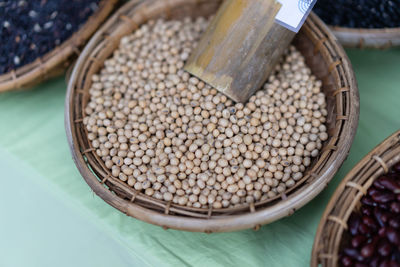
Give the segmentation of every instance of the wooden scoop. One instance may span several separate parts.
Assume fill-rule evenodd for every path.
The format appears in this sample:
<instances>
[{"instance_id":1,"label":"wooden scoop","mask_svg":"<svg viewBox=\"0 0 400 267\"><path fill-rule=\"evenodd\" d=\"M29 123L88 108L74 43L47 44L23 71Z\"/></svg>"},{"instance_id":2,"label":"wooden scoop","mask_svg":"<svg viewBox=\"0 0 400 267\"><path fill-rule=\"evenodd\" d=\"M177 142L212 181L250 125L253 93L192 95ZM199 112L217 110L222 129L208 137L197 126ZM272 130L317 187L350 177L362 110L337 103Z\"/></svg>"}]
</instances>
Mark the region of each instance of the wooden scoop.
<instances>
[{"instance_id":1,"label":"wooden scoop","mask_svg":"<svg viewBox=\"0 0 400 267\"><path fill-rule=\"evenodd\" d=\"M198 46L191 55L184 69L207 83L237 102L246 102L265 82L296 33L289 30L275 22L275 17L281 7L280 3L275 0L226 0L222 5L203 36Z\"/></svg>"}]
</instances>

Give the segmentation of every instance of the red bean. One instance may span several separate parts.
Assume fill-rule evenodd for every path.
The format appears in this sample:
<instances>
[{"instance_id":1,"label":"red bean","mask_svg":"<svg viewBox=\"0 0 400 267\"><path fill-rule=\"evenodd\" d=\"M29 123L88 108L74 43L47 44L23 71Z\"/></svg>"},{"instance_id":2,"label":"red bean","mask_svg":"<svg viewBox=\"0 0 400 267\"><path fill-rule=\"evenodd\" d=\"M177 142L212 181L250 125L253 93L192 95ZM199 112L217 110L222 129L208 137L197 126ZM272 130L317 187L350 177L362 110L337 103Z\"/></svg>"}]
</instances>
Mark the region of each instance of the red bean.
<instances>
[{"instance_id":1,"label":"red bean","mask_svg":"<svg viewBox=\"0 0 400 267\"><path fill-rule=\"evenodd\" d=\"M360 233L365 235L370 233L371 231L371 230L366 224L362 223L361 223L358 228L358 229Z\"/></svg>"},{"instance_id":2,"label":"red bean","mask_svg":"<svg viewBox=\"0 0 400 267\"><path fill-rule=\"evenodd\" d=\"M386 176L383 176L378 179L381 181L379 181L382 186L391 191L395 193L396 194L400 193L400 185L395 180L390 178Z\"/></svg>"},{"instance_id":3,"label":"red bean","mask_svg":"<svg viewBox=\"0 0 400 267\"><path fill-rule=\"evenodd\" d=\"M397 173L400 173L400 162L396 164L392 167L392 170Z\"/></svg>"},{"instance_id":4,"label":"red bean","mask_svg":"<svg viewBox=\"0 0 400 267\"><path fill-rule=\"evenodd\" d=\"M370 207L365 206L361 207L361 210L362 214L366 215L367 216L371 216L373 215L373 211L371 207Z\"/></svg>"},{"instance_id":5,"label":"red bean","mask_svg":"<svg viewBox=\"0 0 400 267\"><path fill-rule=\"evenodd\" d=\"M377 256L373 258L369 263L370 267L378 267L379 265L379 257Z\"/></svg>"},{"instance_id":6,"label":"red bean","mask_svg":"<svg viewBox=\"0 0 400 267\"><path fill-rule=\"evenodd\" d=\"M389 256L392 251L392 247L390 243L386 240L382 240L378 246L378 252L381 256L385 257Z\"/></svg>"},{"instance_id":7,"label":"red bean","mask_svg":"<svg viewBox=\"0 0 400 267\"><path fill-rule=\"evenodd\" d=\"M373 185L377 188L381 189L385 189L385 188L380 182L379 177L378 179L374 181Z\"/></svg>"},{"instance_id":8,"label":"red bean","mask_svg":"<svg viewBox=\"0 0 400 267\"><path fill-rule=\"evenodd\" d=\"M375 220L370 217L366 216L363 216L362 221L362 222L370 228L375 229L377 228L377 224L376 224Z\"/></svg>"},{"instance_id":9,"label":"red bean","mask_svg":"<svg viewBox=\"0 0 400 267\"><path fill-rule=\"evenodd\" d=\"M374 215L379 225L382 227L385 225L385 221L383 219L383 213L380 209L376 207L375 209L374 207Z\"/></svg>"},{"instance_id":10,"label":"red bean","mask_svg":"<svg viewBox=\"0 0 400 267\"><path fill-rule=\"evenodd\" d=\"M391 263L387 260L386 260L382 262L381 262L379 266L380 267L391 267L390 264Z\"/></svg>"},{"instance_id":11,"label":"red bean","mask_svg":"<svg viewBox=\"0 0 400 267\"><path fill-rule=\"evenodd\" d=\"M362 204L364 204L370 206L375 206L373 207L377 206L377 203L375 201L374 202L372 198L368 197L364 196L366 197L363 197L361 200Z\"/></svg>"},{"instance_id":12,"label":"red bean","mask_svg":"<svg viewBox=\"0 0 400 267\"><path fill-rule=\"evenodd\" d=\"M387 237L390 242L396 245L400 245L400 233L395 229L391 227L389 227L386 231L386 235Z\"/></svg>"},{"instance_id":13,"label":"red bean","mask_svg":"<svg viewBox=\"0 0 400 267\"><path fill-rule=\"evenodd\" d=\"M363 235L358 235L353 238L352 237L351 243L353 248L357 248L364 244L367 240L367 237Z\"/></svg>"},{"instance_id":14,"label":"red bean","mask_svg":"<svg viewBox=\"0 0 400 267\"><path fill-rule=\"evenodd\" d=\"M345 254L353 259L357 260L358 261L364 261L364 258L360 255L358 250L350 248L345 248L344 251Z\"/></svg>"},{"instance_id":15,"label":"red bean","mask_svg":"<svg viewBox=\"0 0 400 267\"><path fill-rule=\"evenodd\" d=\"M359 226L361 221L360 217L357 215L356 215L353 213L350 217L348 222L349 226L350 233L353 235L357 235Z\"/></svg>"},{"instance_id":16,"label":"red bean","mask_svg":"<svg viewBox=\"0 0 400 267\"><path fill-rule=\"evenodd\" d=\"M382 228L380 228L378 232L378 235L381 237L385 237L386 235L386 228L384 227Z\"/></svg>"},{"instance_id":17,"label":"red bean","mask_svg":"<svg viewBox=\"0 0 400 267\"><path fill-rule=\"evenodd\" d=\"M368 244L363 247L362 247L361 251L361 255L366 258L368 258L372 257L375 251L375 243L371 243L369 244Z\"/></svg>"},{"instance_id":18,"label":"red bean","mask_svg":"<svg viewBox=\"0 0 400 267\"><path fill-rule=\"evenodd\" d=\"M390 206L390 210L395 213L400 213L400 202L392 202Z\"/></svg>"},{"instance_id":19,"label":"red bean","mask_svg":"<svg viewBox=\"0 0 400 267\"><path fill-rule=\"evenodd\" d=\"M391 193L383 192L379 192L373 195L372 194L372 199L377 202L380 203L385 203L390 202L396 199L396 198L395 194Z\"/></svg>"},{"instance_id":20,"label":"red bean","mask_svg":"<svg viewBox=\"0 0 400 267\"><path fill-rule=\"evenodd\" d=\"M390 226L397 229L398 228L400 228L400 217L395 217L397 218L393 218L389 220L389 226Z\"/></svg>"},{"instance_id":21,"label":"red bean","mask_svg":"<svg viewBox=\"0 0 400 267\"><path fill-rule=\"evenodd\" d=\"M341 256L341 265L344 266L400 267L400 162L397 165L398 171L392 170L388 173L378 178L368 190L366 195L361 200L362 205L359 212L353 212L348 221L350 237L350 246L343 248Z\"/></svg>"},{"instance_id":22,"label":"red bean","mask_svg":"<svg viewBox=\"0 0 400 267\"><path fill-rule=\"evenodd\" d=\"M400 263L395 261L391 261L389 262L390 266L391 267L400 267Z\"/></svg>"},{"instance_id":23,"label":"red bean","mask_svg":"<svg viewBox=\"0 0 400 267\"><path fill-rule=\"evenodd\" d=\"M352 258L348 257L350 256L345 256L343 257L342 257L341 261L343 266L345 267L354 266L354 262L353 262Z\"/></svg>"}]
</instances>

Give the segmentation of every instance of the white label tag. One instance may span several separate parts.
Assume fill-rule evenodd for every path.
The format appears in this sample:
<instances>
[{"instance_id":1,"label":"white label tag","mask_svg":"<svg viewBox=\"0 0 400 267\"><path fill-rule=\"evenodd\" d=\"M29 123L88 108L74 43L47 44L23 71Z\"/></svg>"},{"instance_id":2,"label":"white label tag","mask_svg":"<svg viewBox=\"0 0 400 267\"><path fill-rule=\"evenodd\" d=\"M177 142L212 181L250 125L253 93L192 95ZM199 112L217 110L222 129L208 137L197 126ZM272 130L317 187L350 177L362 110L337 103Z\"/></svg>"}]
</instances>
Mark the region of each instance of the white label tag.
<instances>
[{"instance_id":1,"label":"white label tag","mask_svg":"<svg viewBox=\"0 0 400 267\"><path fill-rule=\"evenodd\" d=\"M306 19L311 11L317 0L276 0L282 4L282 6L278 13L276 17L276 22L281 25L297 33L300 29Z\"/></svg>"}]
</instances>

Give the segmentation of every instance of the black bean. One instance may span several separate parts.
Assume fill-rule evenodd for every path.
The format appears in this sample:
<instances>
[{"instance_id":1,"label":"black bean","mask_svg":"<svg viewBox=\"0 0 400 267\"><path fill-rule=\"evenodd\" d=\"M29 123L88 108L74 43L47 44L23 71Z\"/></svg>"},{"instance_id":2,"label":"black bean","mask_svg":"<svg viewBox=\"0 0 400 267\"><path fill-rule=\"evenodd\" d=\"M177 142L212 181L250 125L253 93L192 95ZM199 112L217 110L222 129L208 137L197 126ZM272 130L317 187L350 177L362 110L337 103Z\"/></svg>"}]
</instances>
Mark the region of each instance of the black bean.
<instances>
[{"instance_id":1,"label":"black bean","mask_svg":"<svg viewBox=\"0 0 400 267\"><path fill-rule=\"evenodd\" d=\"M36 0L2 0L0 7L0 75L22 66L30 63L47 53L66 40L75 32L76 32L94 11L97 4L100 0L54 0L50 1ZM65 25L69 25L68 29Z\"/></svg>"},{"instance_id":2,"label":"black bean","mask_svg":"<svg viewBox=\"0 0 400 267\"><path fill-rule=\"evenodd\" d=\"M318 0L313 10L327 23L331 25L355 28L391 28L400 26L400 1L396 0L338 0L333 1L331 0Z\"/></svg>"}]
</instances>

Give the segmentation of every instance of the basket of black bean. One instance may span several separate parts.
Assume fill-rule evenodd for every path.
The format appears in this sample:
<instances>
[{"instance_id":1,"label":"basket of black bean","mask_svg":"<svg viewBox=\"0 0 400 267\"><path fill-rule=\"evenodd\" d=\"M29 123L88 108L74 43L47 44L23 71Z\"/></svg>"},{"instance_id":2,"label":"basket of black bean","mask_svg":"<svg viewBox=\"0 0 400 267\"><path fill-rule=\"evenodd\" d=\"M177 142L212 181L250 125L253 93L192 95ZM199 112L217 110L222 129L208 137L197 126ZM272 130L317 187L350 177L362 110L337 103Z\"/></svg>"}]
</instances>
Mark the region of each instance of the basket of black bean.
<instances>
[{"instance_id":1,"label":"basket of black bean","mask_svg":"<svg viewBox=\"0 0 400 267\"><path fill-rule=\"evenodd\" d=\"M114 8L118 0L71 0L32 0L28 1L22 0L2 0L0 6L0 92L21 88L26 88L63 72L74 57L79 54L81 48Z\"/></svg>"},{"instance_id":2,"label":"basket of black bean","mask_svg":"<svg viewBox=\"0 0 400 267\"><path fill-rule=\"evenodd\" d=\"M345 53L323 22L312 14L268 81L247 103L236 103L183 70L184 64L222 1L210 0L147 0L128 2L96 33L79 57L69 81L65 114L67 136L75 162L83 177L93 191L108 203L128 215L167 228L203 232L220 232L259 227L291 214L316 196L333 177L347 155L357 127L359 107L358 91L351 65Z\"/></svg>"},{"instance_id":3,"label":"basket of black bean","mask_svg":"<svg viewBox=\"0 0 400 267\"><path fill-rule=\"evenodd\" d=\"M340 42L346 47L371 48L388 48L394 46L400 46L400 0L355 0L351 1L343 0L334 1L328 0L318 0L315 6L314 10L324 22L331 26L332 30Z\"/></svg>"},{"instance_id":4,"label":"basket of black bean","mask_svg":"<svg viewBox=\"0 0 400 267\"><path fill-rule=\"evenodd\" d=\"M381 266L396 267L400 266L400 130L379 145L358 163L348 174L341 183L331 199L326 209L319 225L314 243L311 266Z\"/></svg>"}]
</instances>

